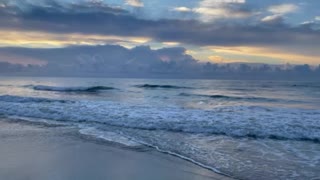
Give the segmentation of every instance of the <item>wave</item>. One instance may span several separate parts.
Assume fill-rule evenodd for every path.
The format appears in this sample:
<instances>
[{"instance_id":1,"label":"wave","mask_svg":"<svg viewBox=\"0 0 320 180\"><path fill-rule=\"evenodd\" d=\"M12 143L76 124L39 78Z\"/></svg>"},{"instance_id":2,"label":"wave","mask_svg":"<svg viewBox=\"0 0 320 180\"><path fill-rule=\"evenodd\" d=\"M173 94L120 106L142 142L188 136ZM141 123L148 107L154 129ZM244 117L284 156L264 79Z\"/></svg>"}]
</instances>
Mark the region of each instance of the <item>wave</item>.
<instances>
[{"instance_id":1,"label":"wave","mask_svg":"<svg viewBox=\"0 0 320 180\"><path fill-rule=\"evenodd\" d=\"M104 141L112 142L120 144L131 147L136 147L141 146L141 144L135 141L134 141L130 138L124 136L119 133L117 133L110 131L106 131L98 130L97 128L88 126L79 126L80 130L79 129L80 134L90 136L92 136L96 138L106 140Z\"/></svg>"},{"instance_id":2,"label":"wave","mask_svg":"<svg viewBox=\"0 0 320 180\"><path fill-rule=\"evenodd\" d=\"M279 134L280 133L271 132L274 130L262 132L254 132L246 131L245 128L241 129L229 129L230 123L226 126L219 126L208 128L210 127L199 127L199 124L194 124L178 125L175 123L170 123L162 124L158 126L152 126L149 124L143 125L143 126L131 124L124 124L120 122L108 122L94 121L90 121L96 124L124 128L139 130L154 131L163 131L179 133L199 134L210 135L224 136L236 138L261 139L267 139L283 141L287 141L291 140L296 141L306 141L316 143L320 143L320 136L316 137L311 136L307 135L301 135L306 132L294 132L294 134L290 132L286 132ZM315 129L320 129L319 127L312 127ZM77 122L87 122L89 121L83 121ZM194 128L190 127L194 125ZM259 131L257 128L255 131ZM199 122L202 123L204 122Z\"/></svg>"},{"instance_id":3,"label":"wave","mask_svg":"<svg viewBox=\"0 0 320 180\"><path fill-rule=\"evenodd\" d=\"M44 91L49 91L66 92L95 92L105 90L112 90L116 88L104 86L100 86L82 87L62 87L52 86L36 85L31 87L35 90Z\"/></svg>"},{"instance_id":4,"label":"wave","mask_svg":"<svg viewBox=\"0 0 320 180\"><path fill-rule=\"evenodd\" d=\"M320 88L320 85L312 84L294 84L289 87L302 88L316 88L316 89Z\"/></svg>"},{"instance_id":5,"label":"wave","mask_svg":"<svg viewBox=\"0 0 320 180\"><path fill-rule=\"evenodd\" d=\"M4 102L21 103L47 103L56 102L63 103L72 102L74 101L65 100L61 100L45 98L31 97L11 96L13 95L1 95L0 98L0 102Z\"/></svg>"},{"instance_id":6,"label":"wave","mask_svg":"<svg viewBox=\"0 0 320 180\"><path fill-rule=\"evenodd\" d=\"M156 127L150 127L144 126L146 127L130 125L116 124L105 122L96 122L94 123L100 124L118 127L135 129L139 130L156 131L164 131L180 133L201 134L209 135L226 136L236 138L260 139L267 139L283 141L287 141L291 140L298 141L306 141L316 143L320 143L320 137L301 136L301 138L298 134L285 134L287 133L279 134L274 133L266 134L264 133L266 132L259 133L255 133L245 132L239 133L237 129L229 129L226 131L220 130L216 128L206 129L208 128L198 129L196 128L192 129L188 128L183 128L179 127L172 123L172 127L166 127L162 126ZM224 128L226 127L221 127ZM244 129L240 130L241 131Z\"/></svg>"},{"instance_id":7,"label":"wave","mask_svg":"<svg viewBox=\"0 0 320 180\"><path fill-rule=\"evenodd\" d=\"M179 96L193 96L204 97L217 98L230 99L228 98L233 99L241 99L241 97L235 97L223 95L209 95L197 94L181 93L180 92Z\"/></svg>"},{"instance_id":8,"label":"wave","mask_svg":"<svg viewBox=\"0 0 320 180\"><path fill-rule=\"evenodd\" d=\"M193 89L189 87L180 86L168 85L164 85L148 84L144 84L142 85L136 85L135 87L141 88L152 89L158 88L167 89Z\"/></svg>"},{"instance_id":9,"label":"wave","mask_svg":"<svg viewBox=\"0 0 320 180\"><path fill-rule=\"evenodd\" d=\"M178 132L185 133L222 135L239 138L246 138L286 140L312 141L320 144L320 125L319 123L320 111L314 110L288 109L254 106L238 106L220 107L210 110L186 109L175 107L156 107L101 101L70 101L28 97L7 96L0 96L0 114L14 116L48 119L65 122L86 123L94 123L106 126L111 126L141 130Z\"/></svg>"},{"instance_id":10,"label":"wave","mask_svg":"<svg viewBox=\"0 0 320 180\"><path fill-rule=\"evenodd\" d=\"M234 100L248 100L265 101L272 102L279 101L276 99L266 98L262 97L258 97L244 96L246 97L235 96L219 95L220 94L216 95L211 95L197 94L181 93L180 92L179 96L186 96L203 97L215 99L219 99Z\"/></svg>"},{"instance_id":11,"label":"wave","mask_svg":"<svg viewBox=\"0 0 320 180\"><path fill-rule=\"evenodd\" d=\"M258 91L258 89L252 88L227 88L227 90L236 91L243 91L250 92L248 91L252 92L250 91L254 92L252 91Z\"/></svg>"},{"instance_id":12,"label":"wave","mask_svg":"<svg viewBox=\"0 0 320 180\"><path fill-rule=\"evenodd\" d=\"M13 87L13 85L0 84L0 87Z\"/></svg>"}]
</instances>

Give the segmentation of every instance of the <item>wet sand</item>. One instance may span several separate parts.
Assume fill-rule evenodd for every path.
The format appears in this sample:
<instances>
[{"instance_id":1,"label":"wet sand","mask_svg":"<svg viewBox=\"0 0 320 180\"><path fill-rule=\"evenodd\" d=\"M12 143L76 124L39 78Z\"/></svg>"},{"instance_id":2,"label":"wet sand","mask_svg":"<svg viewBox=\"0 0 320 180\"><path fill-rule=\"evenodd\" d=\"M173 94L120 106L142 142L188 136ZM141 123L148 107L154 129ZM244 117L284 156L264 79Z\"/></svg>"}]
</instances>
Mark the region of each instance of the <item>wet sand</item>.
<instances>
[{"instance_id":1,"label":"wet sand","mask_svg":"<svg viewBox=\"0 0 320 180\"><path fill-rule=\"evenodd\" d=\"M207 180L211 179L218 180L224 180L231 179L200 167L187 161L165 154L156 151L150 148L144 147L130 148L108 142L97 140L86 136L80 135L76 129L60 126L54 127L50 127L21 122L12 122L5 120L0 120L0 179L11 180L68 180L72 179L83 180L157 180Z\"/></svg>"}]
</instances>

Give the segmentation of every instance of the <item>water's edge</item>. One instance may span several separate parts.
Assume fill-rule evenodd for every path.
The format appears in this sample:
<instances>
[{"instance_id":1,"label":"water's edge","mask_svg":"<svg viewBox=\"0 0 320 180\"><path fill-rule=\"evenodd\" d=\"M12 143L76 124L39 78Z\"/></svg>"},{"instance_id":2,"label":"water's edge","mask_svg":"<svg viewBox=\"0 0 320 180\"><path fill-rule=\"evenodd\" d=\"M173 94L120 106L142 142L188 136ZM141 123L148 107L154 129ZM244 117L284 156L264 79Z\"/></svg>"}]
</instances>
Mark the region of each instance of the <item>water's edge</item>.
<instances>
[{"instance_id":1,"label":"water's edge","mask_svg":"<svg viewBox=\"0 0 320 180\"><path fill-rule=\"evenodd\" d=\"M22 123L31 126L35 126L39 127L52 128L62 127L76 129L79 136L78 137L84 136L85 137L90 137L84 140L91 141L107 142L105 145L111 146L119 148L124 147L126 147L126 150L134 151L141 148L134 146L143 146L146 148L151 148L152 150L156 150L157 152L172 156L186 161L205 169L213 172L222 176L236 180L242 180L222 172L215 168L204 164L193 159L180 154L162 149L155 145L150 144L145 142L130 138L130 140L131 140L138 144L136 144L132 145L117 141L113 141L97 135L89 134L81 131L86 127L80 126L82 125L71 124L67 124L67 123L50 120L40 119L36 119L14 116L6 116L0 115L0 121L3 121L7 123L15 123L19 124Z\"/></svg>"}]
</instances>

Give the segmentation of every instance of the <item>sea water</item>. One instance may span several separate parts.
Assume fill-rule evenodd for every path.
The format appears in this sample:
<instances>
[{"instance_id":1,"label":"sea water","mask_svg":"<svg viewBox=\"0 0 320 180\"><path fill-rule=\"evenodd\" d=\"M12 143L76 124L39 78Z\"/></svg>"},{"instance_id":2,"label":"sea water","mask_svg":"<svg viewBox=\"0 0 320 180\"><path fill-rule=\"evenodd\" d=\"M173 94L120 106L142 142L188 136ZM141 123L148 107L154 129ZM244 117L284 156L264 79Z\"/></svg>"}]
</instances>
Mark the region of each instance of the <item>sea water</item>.
<instances>
[{"instance_id":1,"label":"sea water","mask_svg":"<svg viewBox=\"0 0 320 180\"><path fill-rule=\"evenodd\" d=\"M133 79L77 78L1 77L0 82L0 115L7 118L49 123L61 123L67 126L77 126L80 133L131 147L138 146L148 146L162 152L171 154L217 172L240 179L316 179L320 177L320 82L268 81L195 80Z\"/></svg>"}]
</instances>

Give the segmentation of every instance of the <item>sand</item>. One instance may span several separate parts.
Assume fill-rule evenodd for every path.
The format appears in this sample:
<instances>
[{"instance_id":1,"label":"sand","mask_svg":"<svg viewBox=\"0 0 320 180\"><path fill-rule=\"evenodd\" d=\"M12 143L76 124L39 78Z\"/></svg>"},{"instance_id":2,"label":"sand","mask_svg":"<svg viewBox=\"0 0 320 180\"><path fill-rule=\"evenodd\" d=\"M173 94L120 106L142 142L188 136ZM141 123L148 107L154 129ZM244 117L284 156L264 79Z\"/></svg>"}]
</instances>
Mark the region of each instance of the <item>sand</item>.
<instances>
[{"instance_id":1,"label":"sand","mask_svg":"<svg viewBox=\"0 0 320 180\"><path fill-rule=\"evenodd\" d=\"M77 129L68 127L58 126L54 126L50 127L42 125L22 122L13 122L6 120L0 120L0 179L7 180L109 180L206 180L210 179L223 180L231 179L200 167L192 163L167 154L163 154L147 147L129 148L117 144L91 138L87 136L80 135Z\"/></svg>"}]
</instances>

